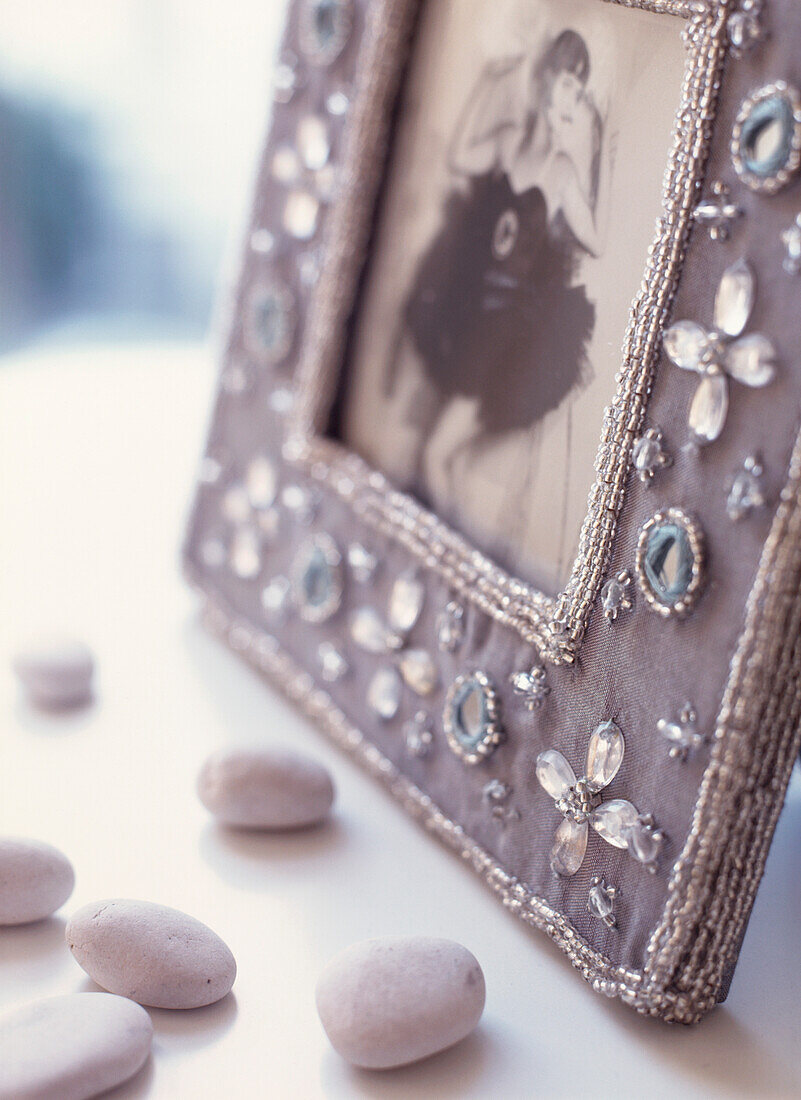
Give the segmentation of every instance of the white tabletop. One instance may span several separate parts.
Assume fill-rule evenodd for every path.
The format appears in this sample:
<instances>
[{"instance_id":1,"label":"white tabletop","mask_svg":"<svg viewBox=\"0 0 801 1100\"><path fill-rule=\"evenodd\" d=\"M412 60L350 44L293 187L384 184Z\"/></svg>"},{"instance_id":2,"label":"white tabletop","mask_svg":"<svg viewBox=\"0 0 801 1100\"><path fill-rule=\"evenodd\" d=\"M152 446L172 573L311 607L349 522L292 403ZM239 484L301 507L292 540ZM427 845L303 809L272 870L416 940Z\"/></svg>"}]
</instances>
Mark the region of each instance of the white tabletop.
<instances>
[{"instance_id":1,"label":"white tabletop","mask_svg":"<svg viewBox=\"0 0 801 1100\"><path fill-rule=\"evenodd\" d=\"M47 995L93 988L63 943L64 914L85 903L114 896L155 900L186 910L206 922L228 942L240 966L234 992L214 1007L190 1012L153 1011L156 1037L149 1066L114 1096L244 1100L256 1097L697 1097L801 1095L801 929L801 785L797 777L780 823L729 1001L695 1029L665 1026L593 994L544 936L529 930L506 912L471 873L403 814L391 799L197 624L197 602L179 577L178 550L212 391L212 359L204 347L145 346L32 352L0 363L0 594L3 666L0 670L0 832L42 838L64 849L77 867L77 890L61 915L36 926L0 931L0 1008ZM328 957L355 940L388 933L425 933L455 938L473 951L484 968L489 997L478 1033L454 1049L417 1066L385 1073L354 1072L330 1050L313 1007L315 978ZM336 815L327 828L292 836L229 835L216 829L194 795L195 776L205 755L221 745L250 740L292 745L313 753L333 770L338 788ZM97 704L61 718L32 712L19 698L5 659L20 638L40 629L64 629L89 641L99 660Z\"/></svg>"}]
</instances>

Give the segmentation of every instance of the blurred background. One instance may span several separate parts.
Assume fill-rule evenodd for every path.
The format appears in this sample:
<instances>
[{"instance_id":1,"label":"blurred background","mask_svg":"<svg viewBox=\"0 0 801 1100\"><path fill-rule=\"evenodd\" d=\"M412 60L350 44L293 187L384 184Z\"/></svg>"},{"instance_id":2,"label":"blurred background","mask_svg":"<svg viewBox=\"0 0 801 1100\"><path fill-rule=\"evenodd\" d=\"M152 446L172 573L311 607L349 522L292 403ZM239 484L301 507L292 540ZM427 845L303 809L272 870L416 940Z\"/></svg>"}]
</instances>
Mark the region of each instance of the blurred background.
<instances>
[{"instance_id":1,"label":"blurred background","mask_svg":"<svg viewBox=\"0 0 801 1100\"><path fill-rule=\"evenodd\" d=\"M34 345L58 346L97 340L196 339L206 334L222 258L244 220L256 158L267 118L272 58L285 7L284 0L50 0L32 5L9 0L2 7L0 54L0 356Z\"/></svg>"}]
</instances>

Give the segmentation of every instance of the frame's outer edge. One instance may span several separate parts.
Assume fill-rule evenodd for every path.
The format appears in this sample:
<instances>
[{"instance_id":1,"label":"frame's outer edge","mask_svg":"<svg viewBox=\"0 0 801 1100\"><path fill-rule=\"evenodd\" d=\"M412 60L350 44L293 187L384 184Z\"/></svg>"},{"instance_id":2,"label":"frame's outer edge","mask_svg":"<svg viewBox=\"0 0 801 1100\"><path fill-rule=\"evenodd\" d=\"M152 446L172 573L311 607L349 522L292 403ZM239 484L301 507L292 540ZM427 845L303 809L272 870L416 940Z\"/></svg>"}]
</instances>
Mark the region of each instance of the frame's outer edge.
<instances>
[{"instance_id":1,"label":"frame's outer edge","mask_svg":"<svg viewBox=\"0 0 801 1100\"><path fill-rule=\"evenodd\" d=\"M697 1019L718 1000L736 960L767 857L768 850L801 743L801 433L795 443L789 474L746 606L745 627L737 645L716 726L714 748L702 782L688 839L671 875L666 910L649 943L645 990L654 995L668 987L688 997L686 1022Z\"/></svg>"},{"instance_id":2,"label":"frame's outer edge","mask_svg":"<svg viewBox=\"0 0 801 1100\"><path fill-rule=\"evenodd\" d=\"M182 556L186 578L205 598L205 624L252 664L275 687L383 784L408 813L468 862L514 915L546 932L595 990L619 999L642 1013L685 1023L697 1022L719 1002L739 951L791 773L801 745L801 438L798 434L789 473L745 610L745 625L737 644L716 726L715 743L694 810L691 831L671 873L665 909L651 937L643 971L620 968L588 944L568 920L545 903L454 823L350 722L308 672L296 664L275 638L258 630L227 607L211 581L197 570L191 554L198 499L193 502ZM226 348L231 347L239 322L234 309L248 274L247 249L238 279L225 296L222 327L228 322ZM218 391L212 410L210 439L221 399ZM716 11L728 10L728 0L719 0ZM612 0L627 7L629 0Z\"/></svg>"}]
</instances>

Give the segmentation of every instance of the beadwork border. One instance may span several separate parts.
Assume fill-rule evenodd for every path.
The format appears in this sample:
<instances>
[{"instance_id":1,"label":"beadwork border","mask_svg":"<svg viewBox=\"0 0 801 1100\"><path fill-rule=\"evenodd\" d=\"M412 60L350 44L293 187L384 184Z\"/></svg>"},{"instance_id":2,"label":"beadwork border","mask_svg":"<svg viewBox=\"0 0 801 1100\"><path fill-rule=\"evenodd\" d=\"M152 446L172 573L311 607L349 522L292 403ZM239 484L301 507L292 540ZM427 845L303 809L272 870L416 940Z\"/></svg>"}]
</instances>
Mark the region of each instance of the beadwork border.
<instances>
[{"instance_id":1,"label":"beadwork border","mask_svg":"<svg viewBox=\"0 0 801 1100\"><path fill-rule=\"evenodd\" d=\"M714 748L703 776L688 838L672 869L665 908L649 941L642 971L618 966L589 944L566 917L549 906L450 819L353 724L309 673L294 661L275 638L235 614L187 557L183 563L187 580L204 596L204 624L250 662L267 680L383 784L406 811L469 864L517 918L546 932L595 991L617 998L640 1013L686 1024L697 1023L719 1002L735 962L801 742L801 436L799 432L785 484L746 607L745 626L737 644L716 724Z\"/></svg>"},{"instance_id":2,"label":"beadwork border","mask_svg":"<svg viewBox=\"0 0 801 1100\"><path fill-rule=\"evenodd\" d=\"M341 195L333 208L326 241L326 261L310 305L305 337L299 358L297 398L288 420L284 457L346 500L360 520L399 541L414 556L445 579L455 592L520 634L554 665L574 662L606 573L632 462L633 445L642 428L661 343L662 329L679 282L710 143L722 68L728 47L727 24L730 0L699 4L698 0L602 0L626 7L684 18L688 56L665 178L663 205L640 290L632 304L617 392L605 414L593 483L572 574L563 592L552 598L505 572L407 494L393 489L388 480L343 445L323 435L344 359L348 323L355 305L384 164L380 152L389 148L390 120L419 0L373 0L369 6L360 49L355 97L346 135Z\"/></svg>"}]
</instances>

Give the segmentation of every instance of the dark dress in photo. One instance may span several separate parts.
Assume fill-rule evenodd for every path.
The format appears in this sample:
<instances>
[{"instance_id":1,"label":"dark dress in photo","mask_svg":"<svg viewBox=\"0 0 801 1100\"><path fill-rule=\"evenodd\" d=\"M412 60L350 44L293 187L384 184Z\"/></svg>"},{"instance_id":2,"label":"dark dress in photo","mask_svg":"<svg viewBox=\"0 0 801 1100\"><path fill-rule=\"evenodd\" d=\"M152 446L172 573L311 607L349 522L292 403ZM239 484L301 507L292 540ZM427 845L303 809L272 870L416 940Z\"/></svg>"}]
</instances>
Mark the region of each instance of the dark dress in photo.
<instances>
[{"instance_id":1,"label":"dark dress in photo","mask_svg":"<svg viewBox=\"0 0 801 1100\"><path fill-rule=\"evenodd\" d=\"M537 186L516 195L505 172L496 170L470 178L465 189L454 189L445 205L442 227L422 257L405 307L404 320L427 378L444 400L457 394L480 398L479 414L482 430L491 434L531 426L557 407L588 373L587 348L594 328L595 310L583 286L572 285L581 247L560 213L550 224L545 197Z\"/></svg>"}]
</instances>

